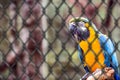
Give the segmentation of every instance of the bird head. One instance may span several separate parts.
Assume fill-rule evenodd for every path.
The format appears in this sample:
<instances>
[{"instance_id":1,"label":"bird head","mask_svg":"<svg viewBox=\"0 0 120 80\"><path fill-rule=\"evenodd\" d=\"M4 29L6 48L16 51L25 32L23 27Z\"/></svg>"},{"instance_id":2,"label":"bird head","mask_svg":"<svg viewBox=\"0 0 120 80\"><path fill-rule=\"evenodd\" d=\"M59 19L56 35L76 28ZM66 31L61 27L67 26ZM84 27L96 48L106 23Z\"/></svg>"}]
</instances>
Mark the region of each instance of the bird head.
<instances>
[{"instance_id":1,"label":"bird head","mask_svg":"<svg viewBox=\"0 0 120 80\"><path fill-rule=\"evenodd\" d=\"M90 32L88 28L89 22L90 21L86 18L81 17L78 17L70 19L69 24L69 30L72 35L73 38L78 42L82 41L83 40L87 40L90 35Z\"/></svg>"}]
</instances>

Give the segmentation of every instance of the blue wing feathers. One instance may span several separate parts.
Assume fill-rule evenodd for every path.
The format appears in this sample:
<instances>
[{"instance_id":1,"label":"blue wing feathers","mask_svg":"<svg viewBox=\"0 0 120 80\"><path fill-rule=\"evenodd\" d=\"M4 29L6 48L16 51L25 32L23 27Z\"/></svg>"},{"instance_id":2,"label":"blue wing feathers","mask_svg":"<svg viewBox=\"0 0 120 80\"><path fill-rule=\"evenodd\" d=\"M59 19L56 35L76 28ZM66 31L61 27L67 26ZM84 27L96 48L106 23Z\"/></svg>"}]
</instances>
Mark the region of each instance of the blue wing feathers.
<instances>
[{"instance_id":1,"label":"blue wing feathers","mask_svg":"<svg viewBox=\"0 0 120 80\"><path fill-rule=\"evenodd\" d=\"M119 63L118 65L118 63L117 56L115 50L114 45L110 39L105 35L101 33L100 35L99 33L99 39L102 49L103 47L105 58L105 64L110 67L112 65L113 68L117 71Z\"/></svg>"},{"instance_id":2,"label":"blue wing feathers","mask_svg":"<svg viewBox=\"0 0 120 80\"><path fill-rule=\"evenodd\" d=\"M83 63L83 58L82 51L79 45L78 46L78 55L82 63Z\"/></svg>"}]
</instances>

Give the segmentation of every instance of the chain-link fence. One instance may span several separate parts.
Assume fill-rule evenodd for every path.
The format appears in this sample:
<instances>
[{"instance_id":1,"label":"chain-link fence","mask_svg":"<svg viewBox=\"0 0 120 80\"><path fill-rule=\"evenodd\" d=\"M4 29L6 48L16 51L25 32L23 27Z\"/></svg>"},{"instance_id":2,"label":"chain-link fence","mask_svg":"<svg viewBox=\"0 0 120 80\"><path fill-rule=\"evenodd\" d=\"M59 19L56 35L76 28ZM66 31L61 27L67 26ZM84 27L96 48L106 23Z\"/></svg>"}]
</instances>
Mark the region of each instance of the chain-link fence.
<instances>
[{"instance_id":1,"label":"chain-link fence","mask_svg":"<svg viewBox=\"0 0 120 80\"><path fill-rule=\"evenodd\" d=\"M0 0L0 80L79 80L85 73L85 72L81 63L78 57L78 53L77 46L76 42L72 39L70 32L69 34L68 25L68 20L72 18L73 17L79 17L84 16L89 18L97 27L101 32L109 36L115 43L115 50L117 54L118 60L120 61L119 56L120 58L120 10L119 12L120 4L120 0Z\"/></svg>"}]
</instances>

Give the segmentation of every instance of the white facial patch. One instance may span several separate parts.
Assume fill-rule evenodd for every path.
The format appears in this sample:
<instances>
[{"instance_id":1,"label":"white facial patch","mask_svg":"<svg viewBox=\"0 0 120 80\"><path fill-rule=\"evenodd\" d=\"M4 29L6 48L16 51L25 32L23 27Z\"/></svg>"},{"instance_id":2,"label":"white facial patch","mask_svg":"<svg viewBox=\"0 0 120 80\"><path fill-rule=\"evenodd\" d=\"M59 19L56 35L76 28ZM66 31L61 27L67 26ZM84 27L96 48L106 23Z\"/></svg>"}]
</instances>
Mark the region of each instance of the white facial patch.
<instances>
[{"instance_id":1,"label":"white facial patch","mask_svg":"<svg viewBox=\"0 0 120 80\"><path fill-rule=\"evenodd\" d=\"M82 30L85 31L86 31L86 28L85 27L81 27Z\"/></svg>"},{"instance_id":2,"label":"white facial patch","mask_svg":"<svg viewBox=\"0 0 120 80\"><path fill-rule=\"evenodd\" d=\"M85 26L85 23L81 21L81 23L80 21L78 25L81 26Z\"/></svg>"}]
</instances>

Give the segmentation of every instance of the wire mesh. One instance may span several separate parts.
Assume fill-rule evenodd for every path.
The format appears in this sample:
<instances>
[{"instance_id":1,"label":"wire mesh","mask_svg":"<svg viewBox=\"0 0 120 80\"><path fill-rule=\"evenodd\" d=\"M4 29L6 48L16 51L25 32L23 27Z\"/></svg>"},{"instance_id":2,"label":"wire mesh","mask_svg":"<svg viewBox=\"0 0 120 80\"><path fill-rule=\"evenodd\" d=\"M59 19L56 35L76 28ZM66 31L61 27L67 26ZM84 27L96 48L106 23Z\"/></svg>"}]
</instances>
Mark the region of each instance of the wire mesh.
<instances>
[{"instance_id":1,"label":"wire mesh","mask_svg":"<svg viewBox=\"0 0 120 80\"><path fill-rule=\"evenodd\" d=\"M115 44L115 52L117 53L118 61L120 61L119 56L120 58L120 14L119 8L120 6L120 1L118 0L0 0L0 79L3 80L78 80L85 74L85 70L83 68L82 62L79 60L77 46L76 42L73 39L68 29L68 21L73 17L81 17L83 16L88 18L95 24L99 31L100 31L108 36Z\"/></svg>"}]
</instances>

